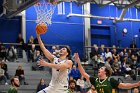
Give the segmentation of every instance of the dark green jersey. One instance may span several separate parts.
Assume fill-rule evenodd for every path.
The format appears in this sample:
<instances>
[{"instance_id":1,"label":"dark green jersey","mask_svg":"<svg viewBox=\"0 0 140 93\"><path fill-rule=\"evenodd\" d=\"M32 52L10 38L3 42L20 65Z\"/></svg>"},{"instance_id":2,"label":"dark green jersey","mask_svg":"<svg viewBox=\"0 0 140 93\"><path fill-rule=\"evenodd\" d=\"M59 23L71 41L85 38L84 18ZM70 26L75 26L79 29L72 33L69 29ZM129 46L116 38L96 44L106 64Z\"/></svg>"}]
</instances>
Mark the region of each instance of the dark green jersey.
<instances>
[{"instance_id":1,"label":"dark green jersey","mask_svg":"<svg viewBox=\"0 0 140 93\"><path fill-rule=\"evenodd\" d=\"M90 77L90 81L93 86L94 84L95 90L96 88L97 93L112 93L112 90L118 88L119 82L113 78L107 78L103 80L99 80L99 78L96 78Z\"/></svg>"},{"instance_id":2,"label":"dark green jersey","mask_svg":"<svg viewBox=\"0 0 140 93\"><path fill-rule=\"evenodd\" d=\"M10 87L9 91L8 89L8 93L18 93L17 89L13 87Z\"/></svg>"}]
</instances>

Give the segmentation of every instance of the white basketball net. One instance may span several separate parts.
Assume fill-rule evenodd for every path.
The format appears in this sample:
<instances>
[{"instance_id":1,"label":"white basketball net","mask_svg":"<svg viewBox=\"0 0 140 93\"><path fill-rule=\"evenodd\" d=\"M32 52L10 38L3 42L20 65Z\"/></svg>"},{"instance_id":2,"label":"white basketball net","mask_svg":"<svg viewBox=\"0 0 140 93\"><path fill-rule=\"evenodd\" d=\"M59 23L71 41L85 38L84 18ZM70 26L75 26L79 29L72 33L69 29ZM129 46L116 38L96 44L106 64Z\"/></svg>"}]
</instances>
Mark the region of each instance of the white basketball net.
<instances>
[{"instance_id":1,"label":"white basketball net","mask_svg":"<svg viewBox=\"0 0 140 93\"><path fill-rule=\"evenodd\" d=\"M46 23L44 24L48 25L52 24L51 18L52 20L52 15L54 12L56 5L55 3L55 5L47 2L45 0L41 0L40 2L34 5L35 10L37 14L37 18L36 23L39 24Z\"/></svg>"}]
</instances>

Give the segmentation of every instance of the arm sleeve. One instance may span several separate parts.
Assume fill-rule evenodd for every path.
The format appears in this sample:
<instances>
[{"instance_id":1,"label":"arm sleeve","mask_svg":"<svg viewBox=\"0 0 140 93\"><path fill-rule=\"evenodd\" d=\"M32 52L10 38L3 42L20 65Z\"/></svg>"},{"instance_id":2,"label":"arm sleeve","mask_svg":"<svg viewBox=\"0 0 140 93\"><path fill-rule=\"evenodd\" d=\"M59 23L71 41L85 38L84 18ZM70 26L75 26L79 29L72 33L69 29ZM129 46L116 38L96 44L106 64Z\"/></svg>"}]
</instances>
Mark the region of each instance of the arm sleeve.
<instances>
[{"instance_id":1,"label":"arm sleeve","mask_svg":"<svg viewBox=\"0 0 140 93\"><path fill-rule=\"evenodd\" d=\"M116 80L113 78L111 78L110 81L112 87L114 88L118 88L118 86L120 82Z\"/></svg>"}]
</instances>

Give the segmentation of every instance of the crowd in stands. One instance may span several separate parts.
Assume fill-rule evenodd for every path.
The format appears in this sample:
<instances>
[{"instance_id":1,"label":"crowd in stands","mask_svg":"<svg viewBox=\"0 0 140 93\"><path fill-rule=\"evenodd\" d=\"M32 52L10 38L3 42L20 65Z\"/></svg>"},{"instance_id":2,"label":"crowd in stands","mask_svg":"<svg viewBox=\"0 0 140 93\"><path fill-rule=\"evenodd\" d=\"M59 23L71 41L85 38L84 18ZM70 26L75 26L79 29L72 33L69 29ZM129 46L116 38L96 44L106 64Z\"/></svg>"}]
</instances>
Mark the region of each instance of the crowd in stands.
<instances>
[{"instance_id":1,"label":"crowd in stands","mask_svg":"<svg viewBox=\"0 0 140 93\"><path fill-rule=\"evenodd\" d=\"M140 49L129 49L131 48L118 49L114 47L115 48L104 48L104 46L103 46L99 48L97 47L99 46L94 46L94 47L91 52L90 55L90 62L93 66L93 68L99 68L99 67L104 65L108 65L112 68L114 76L115 75L124 75L126 77L130 76L131 77L133 78L131 79L136 79L136 75L138 76L140 73Z\"/></svg>"}]
</instances>

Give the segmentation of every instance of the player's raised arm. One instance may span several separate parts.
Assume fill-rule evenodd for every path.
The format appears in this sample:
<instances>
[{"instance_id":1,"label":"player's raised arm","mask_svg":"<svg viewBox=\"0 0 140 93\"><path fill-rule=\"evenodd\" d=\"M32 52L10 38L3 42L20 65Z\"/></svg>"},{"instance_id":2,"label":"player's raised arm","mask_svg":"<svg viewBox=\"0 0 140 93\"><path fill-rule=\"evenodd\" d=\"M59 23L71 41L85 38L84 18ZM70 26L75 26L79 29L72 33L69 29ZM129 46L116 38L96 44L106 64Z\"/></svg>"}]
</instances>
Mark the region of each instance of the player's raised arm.
<instances>
[{"instance_id":1,"label":"player's raised arm","mask_svg":"<svg viewBox=\"0 0 140 93\"><path fill-rule=\"evenodd\" d=\"M79 68L81 75L82 73L82 76L86 78L87 81L89 81L90 76L87 74L81 64L81 63L78 53L75 53L74 56L75 61L78 63L78 70Z\"/></svg>"},{"instance_id":2,"label":"player's raised arm","mask_svg":"<svg viewBox=\"0 0 140 93\"><path fill-rule=\"evenodd\" d=\"M52 62L54 58L54 55L47 50L49 49L46 49L41 39L39 34L37 34L38 43L39 43L41 49L46 57Z\"/></svg>"},{"instance_id":3,"label":"player's raised arm","mask_svg":"<svg viewBox=\"0 0 140 93\"><path fill-rule=\"evenodd\" d=\"M138 87L140 86L140 81L136 83L120 83L118 86L118 88L123 89L129 89L133 88Z\"/></svg>"}]
</instances>

